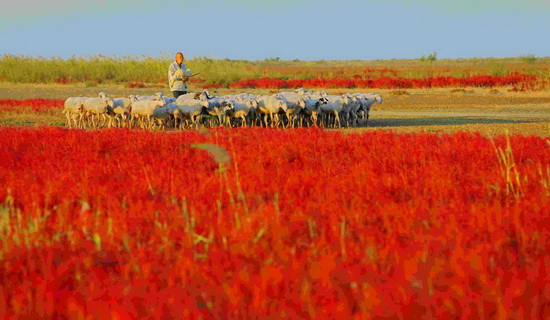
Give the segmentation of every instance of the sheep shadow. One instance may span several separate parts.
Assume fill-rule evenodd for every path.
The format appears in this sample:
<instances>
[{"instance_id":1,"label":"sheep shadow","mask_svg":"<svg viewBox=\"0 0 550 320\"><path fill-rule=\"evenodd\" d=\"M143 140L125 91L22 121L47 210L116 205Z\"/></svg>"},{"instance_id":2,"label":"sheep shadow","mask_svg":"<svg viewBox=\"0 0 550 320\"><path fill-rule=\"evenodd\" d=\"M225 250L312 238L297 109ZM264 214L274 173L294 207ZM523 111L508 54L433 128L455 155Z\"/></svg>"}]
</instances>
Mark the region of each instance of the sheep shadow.
<instances>
[{"instance_id":1,"label":"sheep shadow","mask_svg":"<svg viewBox=\"0 0 550 320\"><path fill-rule=\"evenodd\" d=\"M432 126L459 125L478 124L515 124L537 122L534 120L523 119L519 120L498 118L478 117L430 117L428 118L371 118L368 120L368 124L360 124L359 127L401 127Z\"/></svg>"}]
</instances>

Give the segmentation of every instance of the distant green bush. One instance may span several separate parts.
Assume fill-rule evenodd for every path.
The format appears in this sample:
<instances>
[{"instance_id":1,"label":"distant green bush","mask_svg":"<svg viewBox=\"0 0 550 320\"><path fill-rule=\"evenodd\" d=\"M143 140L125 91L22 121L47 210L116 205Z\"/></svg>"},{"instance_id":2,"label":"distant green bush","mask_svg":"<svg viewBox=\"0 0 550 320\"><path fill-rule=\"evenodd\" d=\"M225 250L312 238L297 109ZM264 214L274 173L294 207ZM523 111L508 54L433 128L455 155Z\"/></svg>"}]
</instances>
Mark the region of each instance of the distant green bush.
<instances>
[{"instance_id":1,"label":"distant green bush","mask_svg":"<svg viewBox=\"0 0 550 320\"><path fill-rule=\"evenodd\" d=\"M527 54L520 56L521 61L528 64L535 64L537 60L536 56L533 54Z\"/></svg>"},{"instance_id":2,"label":"distant green bush","mask_svg":"<svg viewBox=\"0 0 550 320\"><path fill-rule=\"evenodd\" d=\"M510 72L506 67L503 62L499 61L489 61L488 63L490 74L490 75L495 76L505 76L509 74Z\"/></svg>"},{"instance_id":3,"label":"distant green bush","mask_svg":"<svg viewBox=\"0 0 550 320\"><path fill-rule=\"evenodd\" d=\"M437 60L437 53L435 52L432 53L427 55L424 55L422 56L418 59L422 62L432 62Z\"/></svg>"}]
</instances>

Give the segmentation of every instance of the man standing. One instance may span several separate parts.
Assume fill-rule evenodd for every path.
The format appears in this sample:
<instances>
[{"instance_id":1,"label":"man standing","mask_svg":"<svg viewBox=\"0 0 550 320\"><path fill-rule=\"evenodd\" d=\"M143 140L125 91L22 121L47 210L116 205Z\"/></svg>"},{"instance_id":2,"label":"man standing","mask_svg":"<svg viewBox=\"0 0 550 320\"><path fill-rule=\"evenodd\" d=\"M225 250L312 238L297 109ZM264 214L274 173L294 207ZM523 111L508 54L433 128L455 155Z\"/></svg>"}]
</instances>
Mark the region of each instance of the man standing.
<instances>
[{"instance_id":1,"label":"man standing","mask_svg":"<svg viewBox=\"0 0 550 320\"><path fill-rule=\"evenodd\" d=\"M174 97L177 98L182 95L187 93L187 89L186 84L191 74L190 70L186 68L185 64L183 64L184 58L183 54L179 51L176 55L175 60L170 64L168 72L168 78L170 90L172 91Z\"/></svg>"}]
</instances>

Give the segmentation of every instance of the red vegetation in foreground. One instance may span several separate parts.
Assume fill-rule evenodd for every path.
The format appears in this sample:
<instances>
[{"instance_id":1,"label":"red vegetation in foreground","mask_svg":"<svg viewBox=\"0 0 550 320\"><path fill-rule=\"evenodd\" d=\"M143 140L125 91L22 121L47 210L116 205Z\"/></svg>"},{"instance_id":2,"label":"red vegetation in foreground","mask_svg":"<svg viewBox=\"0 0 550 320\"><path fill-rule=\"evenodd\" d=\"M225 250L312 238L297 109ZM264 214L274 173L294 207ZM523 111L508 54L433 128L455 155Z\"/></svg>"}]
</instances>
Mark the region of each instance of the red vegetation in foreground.
<instances>
[{"instance_id":1,"label":"red vegetation in foreground","mask_svg":"<svg viewBox=\"0 0 550 320\"><path fill-rule=\"evenodd\" d=\"M309 129L284 130L260 129L219 129L202 136L195 132L165 133L122 130L85 131L46 127L38 129L0 128L0 234L0 318L135 318L146 315L156 319L173 318L353 318L504 319L546 319L550 314L550 237L550 146L543 138L514 136L507 151L505 137L495 138L495 144L515 166L502 165L490 139L474 134L432 135L371 132L358 135Z\"/></svg>"},{"instance_id":2,"label":"red vegetation in foreground","mask_svg":"<svg viewBox=\"0 0 550 320\"><path fill-rule=\"evenodd\" d=\"M450 77L416 78L406 78L384 77L369 79L343 79L339 78L329 79L320 79L316 78L307 80L299 79L286 80L275 78L249 79L239 81L230 85L231 88L265 88L269 89L292 88L306 87L325 88L370 88L389 89L412 88L456 87L489 87L512 86L519 86L524 90L530 89L533 90L538 86L545 85L535 76L517 74L508 76L475 76L462 78Z\"/></svg>"},{"instance_id":3,"label":"red vegetation in foreground","mask_svg":"<svg viewBox=\"0 0 550 320\"><path fill-rule=\"evenodd\" d=\"M32 111L39 112L48 111L54 109L62 109L64 106L64 100L60 99L50 99L38 98L36 99L15 100L11 99L0 99L0 112L17 111Z\"/></svg>"}]
</instances>

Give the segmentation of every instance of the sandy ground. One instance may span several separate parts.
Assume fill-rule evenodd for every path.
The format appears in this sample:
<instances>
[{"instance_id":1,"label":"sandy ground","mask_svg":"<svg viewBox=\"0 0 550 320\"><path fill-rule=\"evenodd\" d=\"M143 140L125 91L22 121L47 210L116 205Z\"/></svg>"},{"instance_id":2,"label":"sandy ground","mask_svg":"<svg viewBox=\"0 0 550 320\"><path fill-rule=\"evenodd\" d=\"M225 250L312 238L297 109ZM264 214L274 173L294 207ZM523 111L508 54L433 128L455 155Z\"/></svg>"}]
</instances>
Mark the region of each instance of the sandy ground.
<instances>
[{"instance_id":1,"label":"sandy ground","mask_svg":"<svg viewBox=\"0 0 550 320\"><path fill-rule=\"evenodd\" d=\"M345 132L357 132L375 130L391 130L408 133L420 132L450 133L460 131L480 132L485 135L492 136L508 132L512 134L533 135L550 137L550 91L536 92L514 92L507 88L470 88L464 89L438 88L432 89L383 90L365 90L369 92L381 93L383 97L383 103L374 105L368 124L356 128L344 129ZM95 96L100 92L107 92L110 96L149 95L161 91L168 95L171 93L165 88L156 87L146 88L127 88L121 85L86 87L82 84L74 85L35 85L0 83L0 99L16 99L49 98L65 99L70 96ZM63 125L64 119L61 114L51 113L42 116L12 112L0 114L0 125ZM365 89L336 89L327 91L332 94L339 94L347 92L361 92ZM216 96L241 91L228 89L212 90ZM277 90L246 90L252 93L271 93Z\"/></svg>"}]
</instances>

